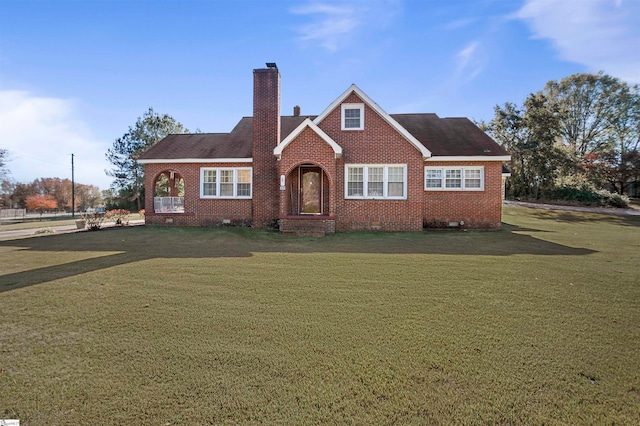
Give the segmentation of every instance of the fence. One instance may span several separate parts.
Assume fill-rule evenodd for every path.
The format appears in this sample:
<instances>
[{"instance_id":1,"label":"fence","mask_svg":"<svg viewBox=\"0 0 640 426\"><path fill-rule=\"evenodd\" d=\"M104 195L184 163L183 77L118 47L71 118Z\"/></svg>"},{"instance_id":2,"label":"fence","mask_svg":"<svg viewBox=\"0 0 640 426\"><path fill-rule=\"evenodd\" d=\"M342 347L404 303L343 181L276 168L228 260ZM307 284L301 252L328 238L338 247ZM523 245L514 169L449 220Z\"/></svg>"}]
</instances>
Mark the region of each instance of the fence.
<instances>
[{"instance_id":1,"label":"fence","mask_svg":"<svg viewBox=\"0 0 640 426\"><path fill-rule=\"evenodd\" d=\"M154 209L156 213L184 213L184 197L154 197Z\"/></svg>"},{"instance_id":2,"label":"fence","mask_svg":"<svg viewBox=\"0 0 640 426\"><path fill-rule=\"evenodd\" d=\"M0 218L25 218L26 216L26 209L0 209Z\"/></svg>"}]
</instances>

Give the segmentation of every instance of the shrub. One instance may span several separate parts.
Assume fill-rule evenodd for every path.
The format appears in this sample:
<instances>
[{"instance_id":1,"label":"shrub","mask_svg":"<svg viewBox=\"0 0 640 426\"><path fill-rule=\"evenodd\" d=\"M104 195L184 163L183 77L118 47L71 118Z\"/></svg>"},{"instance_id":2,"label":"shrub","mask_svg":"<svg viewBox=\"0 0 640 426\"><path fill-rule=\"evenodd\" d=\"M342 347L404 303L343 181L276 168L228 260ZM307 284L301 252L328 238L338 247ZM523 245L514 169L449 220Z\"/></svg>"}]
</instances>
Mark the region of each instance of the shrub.
<instances>
[{"instance_id":1,"label":"shrub","mask_svg":"<svg viewBox=\"0 0 640 426\"><path fill-rule=\"evenodd\" d=\"M616 193L612 193L606 190L597 190L591 186L585 185L581 185L578 187L564 186L556 187L549 193L548 197L550 200L574 202L581 204L589 205L608 206L622 208L628 207L629 203L628 197Z\"/></svg>"},{"instance_id":2,"label":"shrub","mask_svg":"<svg viewBox=\"0 0 640 426\"><path fill-rule=\"evenodd\" d=\"M99 230L101 227L105 219L105 213L88 213L84 212L86 213L81 213L81 219L85 221L86 227L90 230Z\"/></svg>"},{"instance_id":3,"label":"shrub","mask_svg":"<svg viewBox=\"0 0 640 426\"><path fill-rule=\"evenodd\" d=\"M629 207L629 199L627 196L618 194L616 193L609 193L609 195L607 201L609 206L620 208L625 208Z\"/></svg>"},{"instance_id":4,"label":"shrub","mask_svg":"<svg viewBox=\"0 0 640 426\"><path fill-rule=\"evenodd\" d=\"M128 225L129 221L128 222L128 217L130 213L128 210L122 209L112 209L114 210L109 210L105 212L105 218L111 221L114 221L117 226L123 226Z\"/></svg>"}]
</instances>

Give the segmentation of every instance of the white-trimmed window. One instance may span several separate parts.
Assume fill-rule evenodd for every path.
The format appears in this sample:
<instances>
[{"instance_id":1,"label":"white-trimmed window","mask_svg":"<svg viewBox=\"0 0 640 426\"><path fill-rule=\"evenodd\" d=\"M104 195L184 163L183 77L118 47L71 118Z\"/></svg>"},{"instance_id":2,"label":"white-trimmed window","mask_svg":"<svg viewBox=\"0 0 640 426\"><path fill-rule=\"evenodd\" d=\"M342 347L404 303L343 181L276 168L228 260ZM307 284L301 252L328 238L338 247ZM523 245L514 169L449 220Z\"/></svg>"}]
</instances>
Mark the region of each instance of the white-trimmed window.
<instances>
[{"instance_id":1,"label":"white-trimmed window","mask_svg":"<svg viewBox=\"0 0 640 426\"><path fill-rule=\"evenodd\" d=\"M251 198L252 172L252 168L201 168L200 177L200 198Z\"/></svg>"},{"instance_id":2,"label":"white-trimmed window","mask_svg":"<svg viewBox=\"0 0 640 426\"><path fill-rule=\"evenodd\" d=\"M341 126L342 130L364 130L364 104L350 104L346 103L341 105Z\"/></svg>"},{"instance_id":3,"label":"white-trimmed window","mask_svg":"<svg viewBox=\"0 0 640 426\"><path fill-rule=\"evenodd\" d=\"M363 165L355 164L345 166L345 198L352 199L407 199L407 166L403 164L385 165Z\"/></svg>"},{"instance_id":4,"label":"white-trimmed window","mask_svg":"<svg viewBox=\"0 0 640 426\"><path fill-rule=\"evenodd\" d=\"M479 191L484 190L484 167L425 167L425 190L447 190L458 191L462 190L473 191Z\"/></svg>"}]
</instances>

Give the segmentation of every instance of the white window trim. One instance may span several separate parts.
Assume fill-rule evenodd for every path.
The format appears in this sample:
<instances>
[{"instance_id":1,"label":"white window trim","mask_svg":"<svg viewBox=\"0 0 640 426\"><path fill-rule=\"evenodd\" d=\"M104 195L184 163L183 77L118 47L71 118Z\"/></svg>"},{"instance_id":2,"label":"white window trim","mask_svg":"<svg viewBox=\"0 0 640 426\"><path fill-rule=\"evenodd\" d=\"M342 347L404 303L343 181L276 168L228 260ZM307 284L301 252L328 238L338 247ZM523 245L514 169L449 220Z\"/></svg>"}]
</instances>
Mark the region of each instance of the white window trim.
<instances>
[{"instance_id":1,"label":"white window trim","mask_svg":"<svg viewBox=\"0 0 640 426\"><path fill-rule=\"evenodd\" d=\"M200 170L200 198L205 199L251 199L253 189L252 168L235 168L213 167L202 167ZM221 183L220 180L220 171L229 171L229 170L233 171L233 196L224 196L218 195L221 193L220 188ZM246 196L237 196L238 182L238 171L249 171L250 177L250 195ZM212 170L216 171L216 195L204 195L204 172Z\"/></svg>"},{"instance_id":2,"label":"white window trim","mask_svg":"<svg viewBox=\"0 0 640 426\"><path fill-rule=\"evenodd\" d=\"M438 167L433 167L425 166L424 171L424 190L427 191L484 191L485 179L484 166L460 166ZM446 170L461 170L461 188L445 188L446 174ZM465 175L467 170L480 170L480 188L466 188L465 185L466 177ZM441 187L437 188L427 187L427 170L441 170Z\"/></svg>"},{"instance_id":3,"label":"white window trim","mask_svg":"<svg viewBox=\"0 0 640 426\"><path fill-rule=\"evenodd\" d=\"M341 130L349 131L354 130L364 130L364 112L365 108L364 107L364 103L343 103L341 106ZM345 128L345 109L360 109L360 126L356 128L357 127L353 127Z\"/></svg>"},{"instance_id":4,"label":"white window trim","mask_svg":"<svg viewBox=\"0 0 640 426\"><path fill-rule=\"evenodd\" d=\"M345 199L388 200L406 200L408 187L407 178L407 164L346 164L344 171L344 180L345 184L344 189L344 193ZM383 196L368 196L368 167L383 167ZM388 167L402 167L403 171L403 196L388 196ZM348 194L349 174L349 168L363 168L363 196L354 196Z\"/></svg>"}]
</instances>

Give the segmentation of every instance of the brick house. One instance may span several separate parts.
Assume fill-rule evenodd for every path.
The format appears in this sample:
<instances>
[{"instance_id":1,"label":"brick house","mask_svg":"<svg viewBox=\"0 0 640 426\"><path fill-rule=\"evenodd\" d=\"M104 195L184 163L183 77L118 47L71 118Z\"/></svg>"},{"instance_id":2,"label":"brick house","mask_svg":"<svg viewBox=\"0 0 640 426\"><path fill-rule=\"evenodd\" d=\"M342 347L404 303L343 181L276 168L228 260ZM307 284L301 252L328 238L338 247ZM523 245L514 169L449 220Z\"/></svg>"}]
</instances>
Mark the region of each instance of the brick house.
<instances>
[{"instance_id":1,"label":"brick house","mask_svg":"<svg viewBox=\"0 0 640 426\"><path fill-rule=\"evenodd\" d=\"M243 223L258 228L277 226L284 233L316 234L361 230L418 231L426 227L457 227L487 229L500 229L502 208L502 162L511 159L506 151L466 118L440 118L434 114L388 114L355 85L351 86L317 116L303 116L296 105L292 116L280 116L280 74L275 64L269 63L266 68L254 70L254 98L253 117L243 117L230 133L177 134L168 136L144 152L137 160L145 165L146 223L185 226L211 226Z\"/></svg>"}]
</instances>

